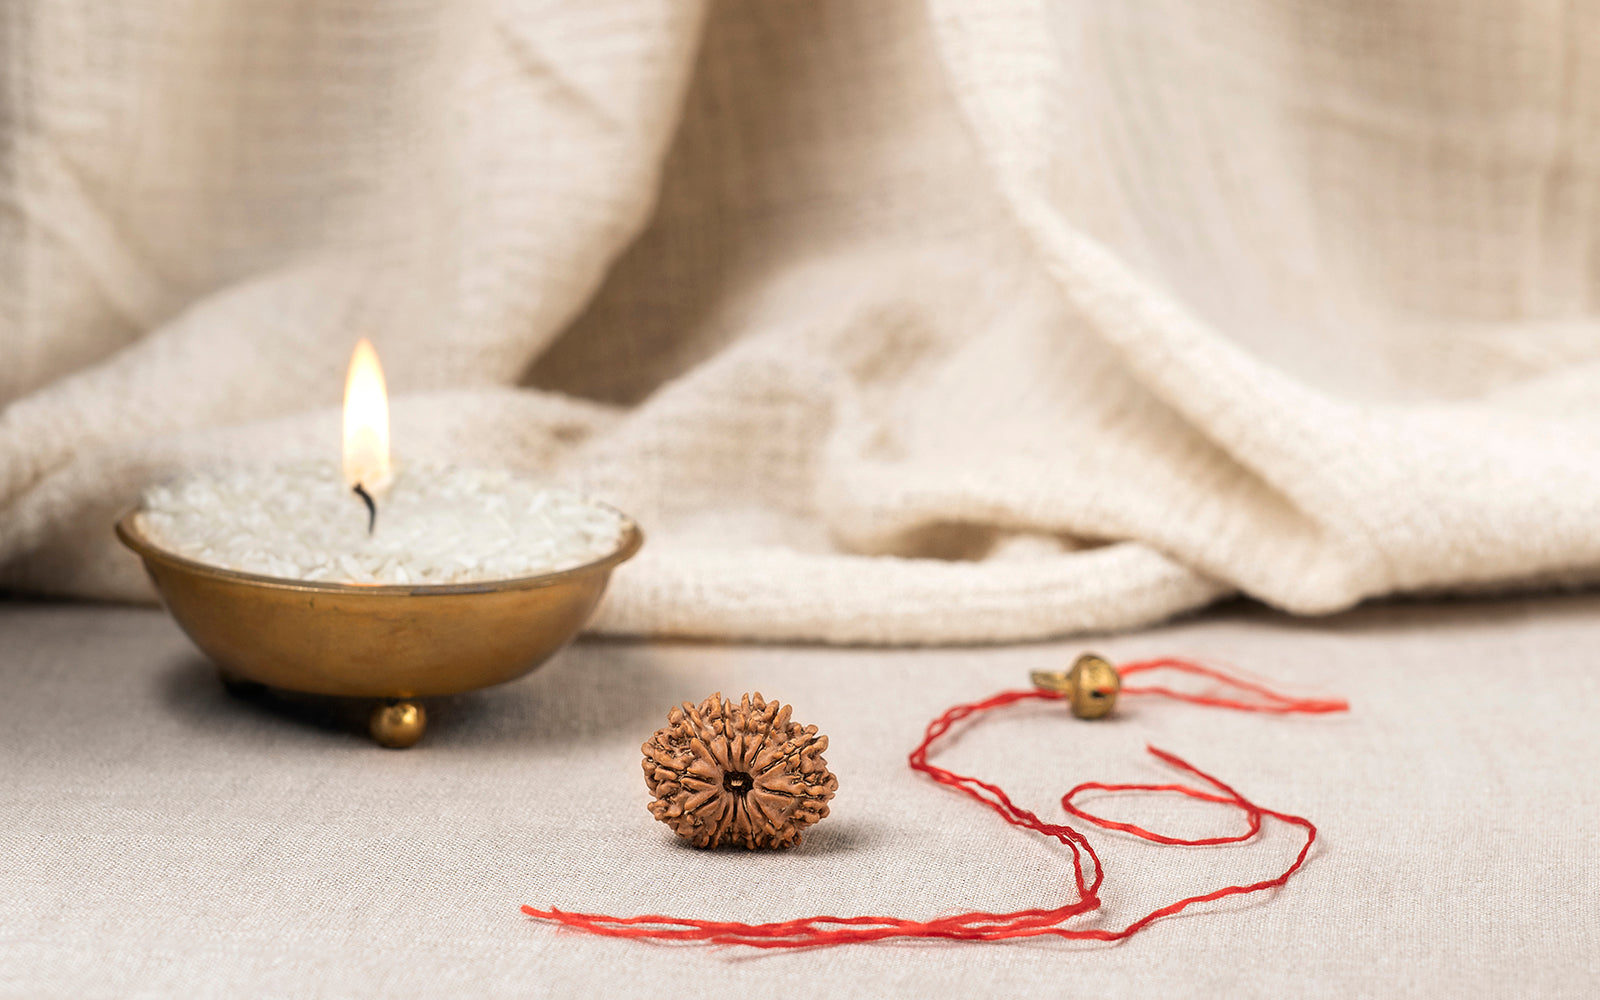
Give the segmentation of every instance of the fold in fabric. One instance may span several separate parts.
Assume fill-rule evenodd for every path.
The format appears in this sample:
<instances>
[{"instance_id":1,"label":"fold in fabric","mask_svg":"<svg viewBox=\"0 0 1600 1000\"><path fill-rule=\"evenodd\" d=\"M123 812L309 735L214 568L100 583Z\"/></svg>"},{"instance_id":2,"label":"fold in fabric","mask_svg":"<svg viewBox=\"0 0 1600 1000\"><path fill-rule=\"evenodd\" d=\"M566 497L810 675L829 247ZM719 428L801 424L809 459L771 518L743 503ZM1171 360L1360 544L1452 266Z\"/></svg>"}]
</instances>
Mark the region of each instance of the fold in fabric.
<instances>
[{"instance_id":1,"label":"fold in fabric","mask_svg":"<svg viewBox=\"0 0 1600 1000\"><path fill-rule=\"evenodd\" d=\"M559 2L421 6L128 3L112 14L73 1L12 4L0 13L10 76L0 128L0 582L16 592L149 600L138 562L111 538L110 522L151 481L202 463L336 457L343 365L358 336L375 341L390 379L397 457L517 466L577 486L639 518L649 541L619 572L592 628L601 632L848 643L1015 641L1150 623L1240 592L1295 613L1325 614L1377 595L1588 583L1600 562L1600 327L1595 321L1600 13L1525 2L1462 10L1420 1L1323 9L1291 2L1094 4L906 2Z\"/></svg>"}]
</instances>

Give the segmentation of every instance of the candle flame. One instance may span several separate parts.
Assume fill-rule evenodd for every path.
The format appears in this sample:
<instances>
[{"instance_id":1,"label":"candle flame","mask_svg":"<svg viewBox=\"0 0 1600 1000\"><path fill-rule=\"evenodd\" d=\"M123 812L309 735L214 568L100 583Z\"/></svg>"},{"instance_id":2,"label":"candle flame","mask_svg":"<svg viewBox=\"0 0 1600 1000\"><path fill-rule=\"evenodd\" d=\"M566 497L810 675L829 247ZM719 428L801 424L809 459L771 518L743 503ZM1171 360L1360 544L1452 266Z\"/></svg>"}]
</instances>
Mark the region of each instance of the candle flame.
<instances>
[{"instance_id":1,"label":"candle flame","mask_svg":"<svg viewBox=\"0 0 1600 1000\"><path fill-rule=\"evenodd\" d=\"M343 420L343 472L346 482L352 487L360 485L375 495L390 483L389 419L385 379L376 351L368 340L364 338L358 342L351 357L345 390Z\"/></svg>"}]
</instances>

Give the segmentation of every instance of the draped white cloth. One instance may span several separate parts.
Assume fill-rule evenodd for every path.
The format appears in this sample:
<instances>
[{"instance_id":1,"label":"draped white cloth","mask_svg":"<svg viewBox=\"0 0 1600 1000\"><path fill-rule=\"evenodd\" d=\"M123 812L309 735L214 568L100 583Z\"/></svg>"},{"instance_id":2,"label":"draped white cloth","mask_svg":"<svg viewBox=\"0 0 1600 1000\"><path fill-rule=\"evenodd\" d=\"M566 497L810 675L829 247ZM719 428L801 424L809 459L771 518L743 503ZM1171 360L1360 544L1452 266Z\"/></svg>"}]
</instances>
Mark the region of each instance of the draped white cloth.
<instances>
[{"instance_id":1,"label":"draped white cloth","mask_svg":"<svg viewBox=\"0 0 1600 1000\"><path fill-rule=\"evenodd\" d=\"M373 338L389 371L398 455L539 469L627 509L646 526L646 550L618 573L595 627L605 632L898 643L1023 639L1147 623L1240 591L1295 613L1327 613L1373 595L1588 581L1600 574L1600 213L1600 7L1541 3L1100 2L551 0L444 3L21 0L0 7L4 103L0 119L0 580L17 591L148 598L136 560L115 545L108 525L148 481L200 462L336 456L341 370L358 335Z\"/></svg>"}]
</instances>

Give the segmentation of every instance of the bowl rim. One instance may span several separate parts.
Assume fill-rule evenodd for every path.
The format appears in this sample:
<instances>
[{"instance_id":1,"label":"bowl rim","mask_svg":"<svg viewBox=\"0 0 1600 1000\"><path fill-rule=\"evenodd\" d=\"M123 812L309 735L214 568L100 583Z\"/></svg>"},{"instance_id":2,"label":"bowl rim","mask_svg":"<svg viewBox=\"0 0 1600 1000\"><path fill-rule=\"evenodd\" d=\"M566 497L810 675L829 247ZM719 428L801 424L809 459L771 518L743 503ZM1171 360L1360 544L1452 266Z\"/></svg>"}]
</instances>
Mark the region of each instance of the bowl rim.
<instances>
[{"instance_id":1,"label":"bowl rim","mask_svg":"<svg viewBox=\"0 0 1600 1000\"><path fill-rule=\"evenodd\" d=\"M308 581L235 570L195 560L159 546L144 533L138 517L145 512L142 503L127 510L115 522L115 533L121 542L147 562L155 562L186 573L232 582L282 590L344 595L383 596L444 596L530 589L553 586L602 570L608 570L632 557L643 544L644 536L636 521L620 510L607 504L585 498L587 502L611 511L621 519L622 527L617 545L607 554L578 566L536 575L442 584L366 584L330 581Z\"/></svg>"}]
</instances>

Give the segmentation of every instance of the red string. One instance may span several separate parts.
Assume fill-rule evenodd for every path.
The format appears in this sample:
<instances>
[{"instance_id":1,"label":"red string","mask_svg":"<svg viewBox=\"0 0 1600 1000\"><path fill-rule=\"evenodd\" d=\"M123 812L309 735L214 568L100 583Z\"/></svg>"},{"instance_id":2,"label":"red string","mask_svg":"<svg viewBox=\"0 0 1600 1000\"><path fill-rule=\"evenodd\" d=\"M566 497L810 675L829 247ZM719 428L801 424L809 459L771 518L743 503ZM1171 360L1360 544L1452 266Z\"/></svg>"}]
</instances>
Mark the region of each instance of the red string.
<instances>
[{"instance_id":1,"label":"red string","mask_svg":"<svg viewBox=\"0 0 1600 1000\"><path fill-rule=\"evenodd\" d=\"M922 921L883 916L816 916L762 924L685 919L656 914L619 917L522 906L524 914L592 934L663 941L688 941L765 948L817 947L898 938L934 938L980 941L1049 936L1075 940L1116 941L1130 937L1155 921L1197 904L1283 886L1304 864L1318 831L1308 819L1258 806L1224 783L1171 753L1147 745L1148 753L1210 785L1211 790L1183 784L1111 784L1087 781L1068 791L1060 803L1069 814L1094 825L1164 844L1195 846L1239 843L1259 835L1265 816L1304 829L1304 841L1292 863L1276 877L1243 885L1231 885L1162 906L1119 929L1066 927L1067 922L1100 909L1104 872L1097 854L1085 836L1069 825L1049 823L1013 802L1000 786L933 765L927 760L932 746L957 724L977 715L1025 701L1061 700L1063 695L1051 690L1006 691L978 702L954 706L928 724L923 740L908 756L911 768L980 802L1009 823L1061 842L1071 853L1073 898L1059 907L996 913L973 910ZM1075 805L1072 799L1086 791L1168 792L1238 808L1247 819L1244 834L1196 839L1175 838L1097 816ZM1291 698L1201 664L1170 657L1132 663L1119 669L1124 677L1163 668L1216 680L1257 696L1257 701L1185 692L1162 687L1122 687L1122 694L1156 694L1202 705L1251 712L1316 714L1348 710L1345 701Z\"/></svg>"},{"instance_id":2,"label":"red string","mask_svg":"<svg viewBox=\"0 0 1600 1000\"><path fill-rule=\"evenodd\" d=\"M1212 679L1259 696L1260 701L1248 701L1184 692L1161 686L1138 687L1123 685L1121 694L1154 694L1202 705L1241 711L1282 714L1322 714L1348 711L1348 702L1341 699L1298 699L1279 694L1261 684L1236 677L1215 668L1181 658L1163 657L1142 661L1136 661L1119 667L1118 671L1123 678L1157 669L1167 669Z\"/></svg>"}]
</instances>

